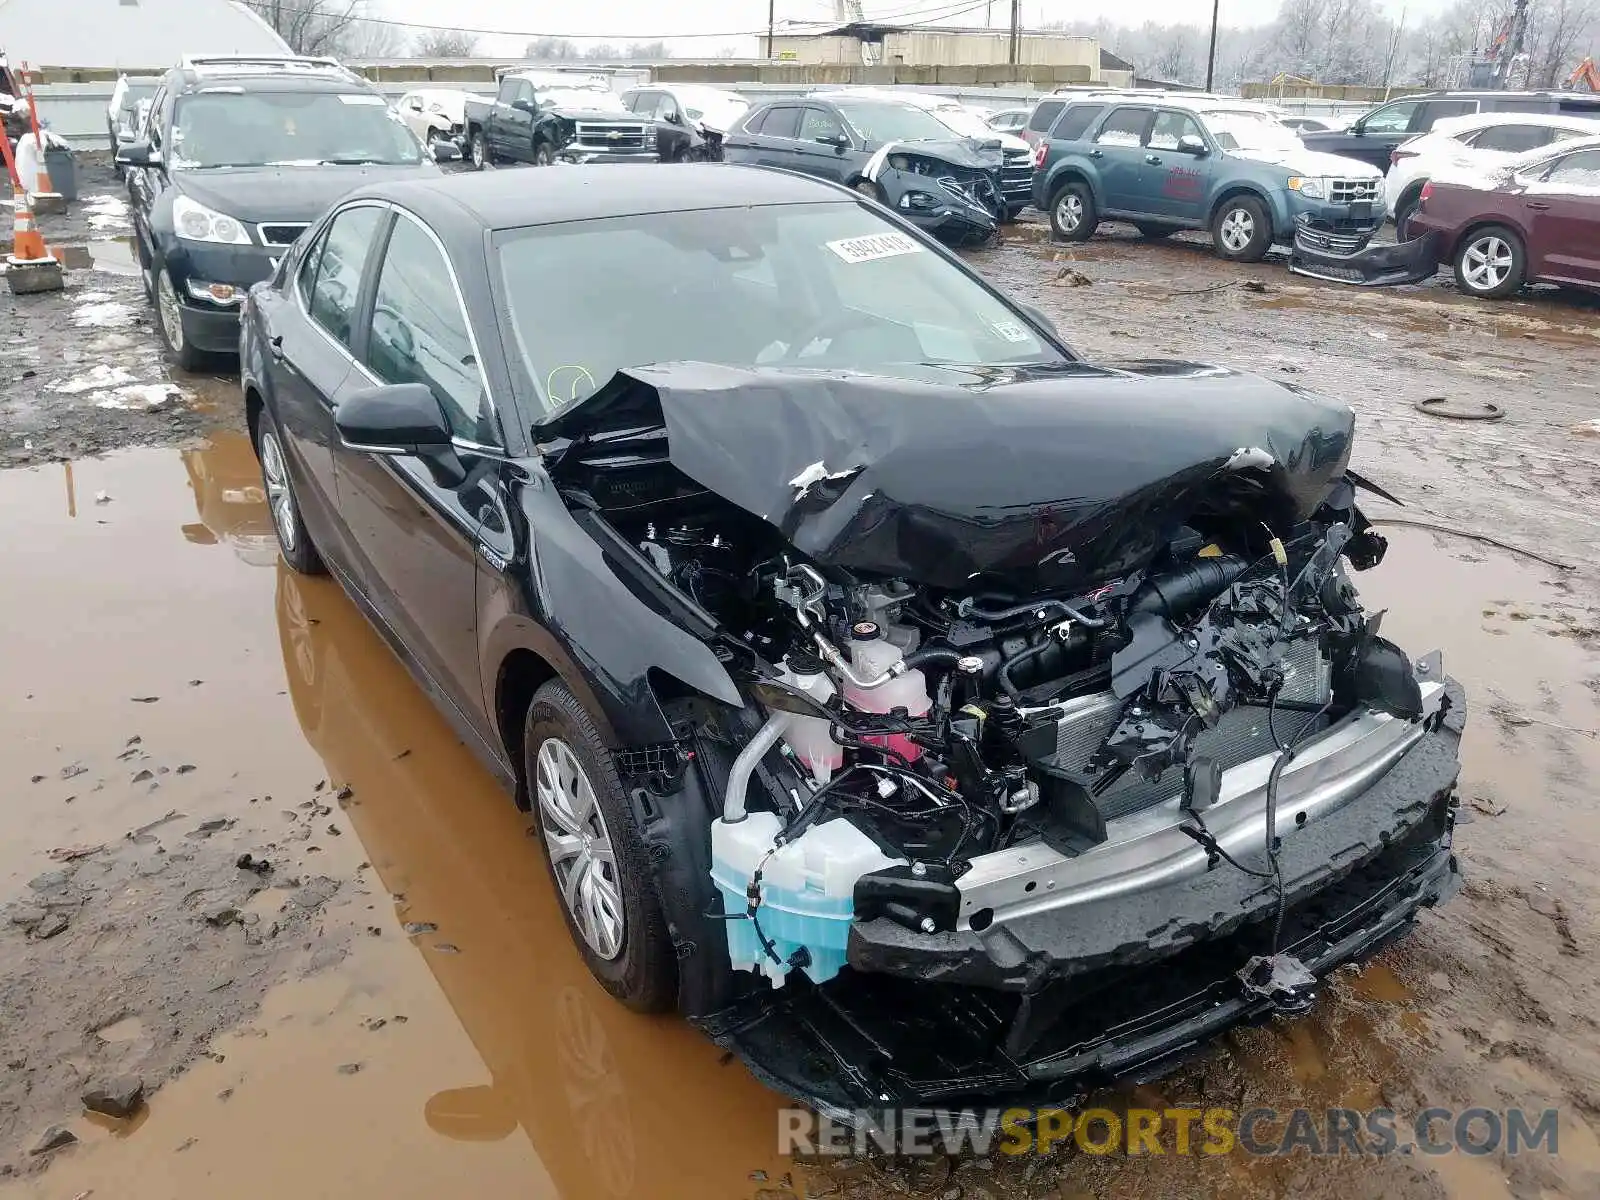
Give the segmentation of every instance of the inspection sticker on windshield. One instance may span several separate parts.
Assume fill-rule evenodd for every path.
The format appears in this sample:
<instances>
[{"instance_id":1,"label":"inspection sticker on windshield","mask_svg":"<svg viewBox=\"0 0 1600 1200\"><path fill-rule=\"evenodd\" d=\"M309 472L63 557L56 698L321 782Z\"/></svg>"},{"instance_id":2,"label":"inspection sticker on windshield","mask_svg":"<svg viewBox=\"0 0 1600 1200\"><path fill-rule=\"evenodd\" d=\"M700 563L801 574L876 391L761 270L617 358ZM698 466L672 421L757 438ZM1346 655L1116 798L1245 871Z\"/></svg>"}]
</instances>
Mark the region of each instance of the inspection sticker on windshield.
<instances>
[{"instance_id":1,"label":"inspection sticker on windshield","mask_svg":"<svg viewBox=\"0 0 1600 1200\"><path fill-rule=\"evenodd\" d=\"M825 245L845 262L852 264L921 251L923 247L907 235L894 232L843 239L829 242Z\"/></svg>"},{"instance_id":2,"label":"inspection sticker on windshield","mask_svg":"<svg viewBox=\"0 0 1600 1200\"><path fill-rule=\"evenodd\" d=\"M381 96L362 94L348 94L340 93L337 98L346 105L358 105L387 106L387 101Z\"/></svg>"}]
</instances>

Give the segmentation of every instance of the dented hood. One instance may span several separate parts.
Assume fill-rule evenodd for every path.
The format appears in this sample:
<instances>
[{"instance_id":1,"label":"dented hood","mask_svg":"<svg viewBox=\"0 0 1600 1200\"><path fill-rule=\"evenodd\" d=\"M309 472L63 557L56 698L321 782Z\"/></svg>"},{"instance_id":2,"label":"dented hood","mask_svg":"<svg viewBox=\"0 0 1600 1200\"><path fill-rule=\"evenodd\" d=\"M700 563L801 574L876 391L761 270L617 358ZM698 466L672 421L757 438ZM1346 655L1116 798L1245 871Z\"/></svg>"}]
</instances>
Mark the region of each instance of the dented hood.
<instances>
[{"instance_id":1,"label":"dented hood","mask_svg":"<svg viewBox=\"0 0 1600 1200\"><path fill-rule=\"evenodd\" d=\"M672 464L697 483L776 527L799 551L821 564L948 589L968 588L981 576L1018 591L1087 589L1146 563L1177 526L1224 493L1249 495L1252 514L1281 528L1312 513L1347 465L1353 429L1351 410L1285 385L1215 367L1165 361L1113 365L1063 364L1044 367L928 369L921 380L834 371L736 368L699 363L664 364L623 371L593 395L551 415L534 428L539 440L581 439L605 430L664 424Z\"/></svg>"}]
</instances>

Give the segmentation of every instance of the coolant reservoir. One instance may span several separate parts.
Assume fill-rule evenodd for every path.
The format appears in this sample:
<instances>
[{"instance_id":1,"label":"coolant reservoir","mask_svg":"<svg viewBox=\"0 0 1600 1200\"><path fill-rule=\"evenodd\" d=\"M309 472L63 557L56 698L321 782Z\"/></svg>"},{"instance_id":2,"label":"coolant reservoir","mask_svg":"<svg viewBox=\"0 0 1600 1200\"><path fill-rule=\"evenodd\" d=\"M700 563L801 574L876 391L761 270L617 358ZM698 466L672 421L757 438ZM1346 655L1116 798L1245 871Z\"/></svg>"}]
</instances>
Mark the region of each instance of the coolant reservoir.
<instances>
[{"instance_id":1,"label":"coolant reservoir","mask_svg":"<svg viewBox=\"0 0 1600 1200\"><path fill-rule=\"evenodd\" d=\"M783 739L819 785L827 782L842 764L844 748L832 738L832 722L821 718L795 714L789 717ZM833 683L825 673L820 659L808 654L791 653L785 660L779 676L781 681L811 697L821 704L826 704L835 694Z\"/></svg>"},{"instance_id":2,"label":"coolant reservoir","mask_svg":"<svg viewBox=\"0 0 1600 1200\"><path fill-rule=\"evenodd\" d=\"M923 671L911 669L875 687L863 688L846 679L842 686L842 694L847 703L863 712L887 714L902 706L912 718L925 716L931 706ZM900 647L883 639L879 626L874 622L862 621L853 626L850 647L851 661L857 675L873 679L903 660ZM921 756L922 749L903 734L864 739L898 752L909 762Z\"/></svg>"}]
</instances>

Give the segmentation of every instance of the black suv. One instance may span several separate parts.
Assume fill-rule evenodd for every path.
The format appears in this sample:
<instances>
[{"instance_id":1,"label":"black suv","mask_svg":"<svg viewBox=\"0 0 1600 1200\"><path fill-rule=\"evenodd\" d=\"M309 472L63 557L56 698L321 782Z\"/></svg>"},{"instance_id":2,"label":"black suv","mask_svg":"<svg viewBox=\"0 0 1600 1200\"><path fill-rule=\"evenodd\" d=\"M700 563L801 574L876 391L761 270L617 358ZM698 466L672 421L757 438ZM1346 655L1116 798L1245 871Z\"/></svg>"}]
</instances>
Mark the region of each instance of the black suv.
<instances>
[{"instance_id":1,"label":"black suv","mask_svg":"<svg viewBox=\"0 0 1600 1200\"><path fill-rule=\"evenodd\" d=\"M1392 152L1401 142L1430 131L1438 120L1481 112L1552 113L1600 117L1600 95L1553 92L1453 91L1414 95L1387 103L1365 114L1346 129L1317 132L1302 131L1301 138L1307 148L1361 160L1387 172Z\"/></svg>"},{"instance_id":2,"label":"black suv","mask_svg":"<svg viewBox=\"0 0 1600 1200\"><path fill-rule=\"evenodd\" d=\"M127 172L138 255L147 295L158 311L157 327L170 357L184 369L197 369L209 354L238 352L239 307L250 285L268 277L287 248L316 217L351 189L379 179L438 172L426 151L368 82L331 59L288 57L187 57L167 74L154 95L145 126L117 157ZM438 158L460 157L454 146L433 151Z\"/></svg>"}]
</instances>

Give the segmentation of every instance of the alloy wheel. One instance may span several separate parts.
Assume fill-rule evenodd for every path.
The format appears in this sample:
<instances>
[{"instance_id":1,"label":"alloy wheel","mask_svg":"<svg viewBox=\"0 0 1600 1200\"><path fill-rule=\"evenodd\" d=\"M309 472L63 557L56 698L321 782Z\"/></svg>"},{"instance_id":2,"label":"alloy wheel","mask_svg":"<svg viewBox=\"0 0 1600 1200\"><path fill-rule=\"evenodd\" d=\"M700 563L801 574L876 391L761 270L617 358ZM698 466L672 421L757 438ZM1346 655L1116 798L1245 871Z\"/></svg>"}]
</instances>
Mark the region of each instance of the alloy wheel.
<instances>
[{"instance_id":1,"label":"alloy wheel","mask_svg":"<svg viewBox=\"0 0 1600 1200\"><path fill-rule=\"evenodd\" d=\"M263 430L260 435L259 455L268 497L268 502L278 537L286 554L291 555L295 552L297 540L297 515L281 445L272 430Z\"/></svg>"},{"instance_id":2,"label":"alloy wheel","mask_svg":"<svg viewBox=\"0 0 1600 1200\"><path fill-rule=\"evenodd\" d=\"M1082 198L1075 193L1068 192L1057 202L1056 211L1057 223L1063 232L1071 233L1077 229L1083 220L1084 210Z\"/></svg>"},{"instance_id":3,"label":"alloy wheel","mask_svg":"<svg viewBox=\"0 0 1600 1200\"><path fill-rule=\"evenodd\" d=\"M1236 208L1225 215L1220 227L1219 234L1225 248L1232 253L1238 253L1244 250L1252 240L1255 230L1255 223L1251 213L1242 208Z\"/></svg>"},{"instance_id":4,"label":"alloy wheel","mask_svg":"<svg viewBox=\"0 0 1600 1200\"><path fill-rule=\"evenodd\" d=\"M1475 291L1490 291L1504 283L1514 266L1514 256L1511 246L1501 237L1492 234L1475 239L1465 250L1462 261L1463 275L1469 286Z\"/></svg>"},{"instance_id":5,"label":"alloy wheel","mask_svg":"<svg viewBox=\"0 0 1600 1200\"><path fill-rule=\"evenodd\" d=\"M535 766L535 789L543 832L561 895L574 923L594 953L609 961L622 952L626 929L623 889L609 830L592 785L572 748L559 738L548 738L540 745Z\"/></svg>"},{"instance_id":6,"label":"alloy wheel","mask_svg":"<svg viewBox=\"0 0 1600 1200\"><path fill-rule=\"evenodd\" d=\"M475 168L482 170L486 166L487 154L484 136L480 133L472 135L471 144L471 159Z\"/></svg>"},{"instance_id":7,"label":"alloy wheel","mask_svg":"<svg viewBox=\"0 0 1600 1200\"><path fill-rule=\"evenodd\" d=\"M157 308L163 331L173 351L181 355L184 347L184 338L180 305L168 273L164 270L156 270Z\"/></svg>"}]
</instances>

